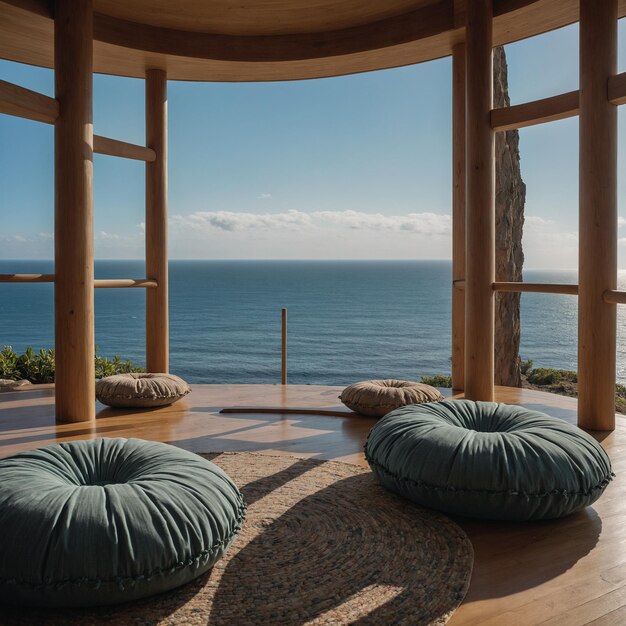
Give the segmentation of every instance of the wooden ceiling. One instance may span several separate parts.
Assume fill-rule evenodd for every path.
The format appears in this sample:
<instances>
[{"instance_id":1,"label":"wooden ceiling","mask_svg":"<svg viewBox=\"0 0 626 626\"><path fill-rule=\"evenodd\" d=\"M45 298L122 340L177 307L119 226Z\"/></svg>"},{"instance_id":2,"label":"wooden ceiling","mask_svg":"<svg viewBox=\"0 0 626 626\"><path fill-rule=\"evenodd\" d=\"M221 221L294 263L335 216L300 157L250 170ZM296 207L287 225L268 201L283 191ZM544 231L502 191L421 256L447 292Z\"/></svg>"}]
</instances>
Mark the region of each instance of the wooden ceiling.
<instances>
[{"instance_id":1,"label":"wooden ceiling","mask_svg":"<svg viewBox=\"0 0 626 626\"><path fill-rule=\"evenodd\" d=\"M286 80L340 75L411 64L449 55L453 45L463 39L464 0L239 0L94 0L94 70L101 73L140 77L150 68L165 69L170 79L205 81L253 81ZM40 66L53 67L53 3L46 0L0 0L0 57ZM578 0L494 0L494 43L498 45L528 37L578 21ZM619 0L619 15L626 16L626 0Z\"/></svg>"}]
</instances>

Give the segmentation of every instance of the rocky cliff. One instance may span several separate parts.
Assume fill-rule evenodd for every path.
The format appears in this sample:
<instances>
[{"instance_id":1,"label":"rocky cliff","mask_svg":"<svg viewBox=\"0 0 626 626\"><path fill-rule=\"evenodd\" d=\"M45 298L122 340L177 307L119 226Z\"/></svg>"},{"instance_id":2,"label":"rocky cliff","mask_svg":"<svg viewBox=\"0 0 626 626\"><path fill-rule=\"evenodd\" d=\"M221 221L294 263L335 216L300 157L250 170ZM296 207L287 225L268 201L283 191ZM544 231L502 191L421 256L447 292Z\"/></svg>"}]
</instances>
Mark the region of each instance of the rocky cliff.
<instances>
[{"instance_id":1,"label":"rocky cliff","mask_svg":"<svg viewBox=\"0 0 626 626\"><path fill-rule=\"evenodd\" d=\"M524 258L522 247L522 237L526 188L521 176L519 149L519 134L517 130L496 133L495 149L496 163L496 281L521 281ZM496 293L495 337L495 381L497 385L520 386L521 382L519 349L520 339L520 293ZM500 47L494 49L494 107L510 106L508 89L507 64L504 49Z\"/></svg>"}]
</instances>

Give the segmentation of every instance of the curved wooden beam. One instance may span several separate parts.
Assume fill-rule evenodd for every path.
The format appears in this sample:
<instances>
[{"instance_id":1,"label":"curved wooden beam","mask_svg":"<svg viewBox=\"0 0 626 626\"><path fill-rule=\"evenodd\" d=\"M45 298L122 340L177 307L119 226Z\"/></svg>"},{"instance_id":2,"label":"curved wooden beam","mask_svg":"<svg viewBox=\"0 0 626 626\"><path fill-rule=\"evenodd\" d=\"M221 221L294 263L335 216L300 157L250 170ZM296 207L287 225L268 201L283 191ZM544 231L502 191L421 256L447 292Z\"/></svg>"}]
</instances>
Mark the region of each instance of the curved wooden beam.
<instances>
[{"instance_id":1,"label":"curved wooden beam","mask_svg":"<svg viewBox=\"0 0 626 626\"><path fill-rule=\"evenodd\" d=\"M451 55L453 46L464 40L465 3L452 0L439 0L404 14L368 23L326 32L306 32L265 36L247 36L179 30L124 20L100 13L94 14L94 72L143 78L147 68L164 69L171 80L251 81L304 79L347 74L412 64ZM53 64L51 3L46 0L0 0L0 57L31 64L49 67ZM493 45L500 45L535 35L576 22L579 16L578 0L493 0ZM626 15L626 0L619 0L619 15Z\"/></svg>"}]
</instances>

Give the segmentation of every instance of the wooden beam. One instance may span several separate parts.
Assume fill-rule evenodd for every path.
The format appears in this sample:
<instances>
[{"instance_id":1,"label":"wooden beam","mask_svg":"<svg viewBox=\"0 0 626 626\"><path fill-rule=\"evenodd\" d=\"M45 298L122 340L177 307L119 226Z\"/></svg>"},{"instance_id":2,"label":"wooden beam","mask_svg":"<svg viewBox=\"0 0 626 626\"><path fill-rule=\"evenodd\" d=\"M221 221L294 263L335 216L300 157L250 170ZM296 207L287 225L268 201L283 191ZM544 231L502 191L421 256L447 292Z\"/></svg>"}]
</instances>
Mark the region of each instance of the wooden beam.
<instances>
[{"instance_id":1,"label":"wooden beam","mask_svg":"<svg viewBox=\"0 0 626 626\"><path fill-rule=\"evenodd\" d=\"M288 336L287 338L288 326L288 312L287 308L282 308L281 322L281 382L283 385L287 385L287 344Z\"/></svg>"},{"instance_id":2,"label":"wooden beam","mask_svg":"<svg viewBox=\"0 0 626 626\"><path fill-rule=\"evenodd\" d=\"M0 274L0 283L24 283L47 282L54 282L55 279L54 274Z\"/></svg>"},{"instance_id":3,"label":"wooden beam","mask_svg":"<svg viewBox=\"0 0 626 626\"><path fill-rule=\"evenodd\" d=\"M578 285L574 284L544 283L512 282L494 282L493 287L494 291L509 292L536 293L544 293L557 294L574 295L578 295Z\"/></svg>"},{"instance_id":4,"label":"wooden beam","mask_svg":"<svg viewBox=\"0 0 626 626\"><path fill-rule=\"evenodd\" d=\"M161 70L148 70L146 74L146 135L147 145L155 152L155 160L146 164L146 214L145 218L146 254L146 273L157 281L158 287L146 291L146 352L147 370L153 372L169 372L168 291L168 265L167 236L168 222L167 199L167 82L166 73Z\"/></svg>"},{"instance_id":5,"label":"wooden beam","mask_svg":"<svg viewBox=\"0 0 626 626\"><path fill-rule=\"evenodd\" d=\"M100 279L94 280L94 288L155 288L159 285L155 279L143 278L145 279ZM55 282L55 274L0 274L0 283L46 283Z\"/></svg>"},{"instance_id":6,"label":"wooden beam","mask_svg":"<svg viewBox=\"0 0 626 626\"><path fill-rule=\"evenodd\" d=\"M156 157L154 150L146 147L117 140L98 135L94 135L94 152L101 154L142 161L149 162L153 162Z\"/></svg>"},{"instance_id":7,"label":"wooden beam","mask_svg":"<svg viewBox=\"0 0 626 626\"><path fill-rule=\"evenodd\" d=\"M608 97L610 102L615 105L626 104L626 72L609 77L608 84Z\"/></svg>"},{"instance_id":8,"label":"wooden beam","mask_svg":"<svg viewBox=\"0 0 626 626\"><path fill-rule=\"evenodd\" d=\"M617 279L617 109L608 100L607 86L609 78L617 73L617 0L580 0L580 76L579 241L578 358L578 422L581 427L593 430L613 430L615 426L616 333L616 306L605 301L604 292L616 290Z\"/></svg>"},{"instance_id":9,"label":"wooden beam","mask_svg":"<svg viewBox=\"0 0 626 626\"><path fill-rule=\"evenodd\" d=\"M56 418L58 422L81 422L95 420L94 311L93 191L92 69L93 51L93 0L57 0L55 7L55 92L60 109L55 128L55 360L56 364L55 387Z\"/></svg>"},{"instance_id":10,"label":"wooden beam","mask_svg":"<svg viewBox=\"0 0 626 626\"><path fill-rule=\"evenodd\" d=\"M466 188L465 179L466 174L465 151L466 135L465 114L465 43L454 45L452 61L452 129L453 143L452 147L453 169L452 228L452 278L453 282L452 297L452 387L457 390L464 390L465 342L465 291L453 288L457 282L465 280L465 236Z\"/></svg>"},{"instance_id":11,"label":"wooden beam","mask_svg":"<svg viewBox=\"0 0 626 626\"><path fill-rule=\"evenodd\" d=\"M573 91L551 97L508 107L493 109L491 113L491 125L494 131L505 131L562 119L579 115L579 91Z\"/></svg>"},{"instance_id":12,"label":"wooden beam","mask_svg":"<svg viewBox=\"0 0 626 626\"><path fill-rule=\"evenodd\" d=\"M58 116L59 107L57 100L36 92L0 79L0 113L11 115L50 124L54 124Z\"/></svg>"},{"instance_id":13,"label":"wooden beam","mask_svg":"<svg viewBox=\"0 0 626 626\"><path fill-rule=\"evenodd\" d=\"M94 281L94 288L146 288L150 289L157 288L158 284L156 280L146 278L144 279L98 279Z\"/></svg>"},{"instance_id":14,"label":"wooden beam","mask_svg":"<svg viewBox=\"0 0 626 626\"><path fill-rule=\"evenodd\" d=\"M494 396L494 327L495 319L493 283L495 279L495 207L494 166L495 162L494 135L490 122L490 112L493 105L492 42L492 0L469 0L467 4L466 48L466 124L467 128L466 159L467 186L466 231L466 271L465 296L466 300L465 351L465 397L473 400L492 401Z\"/></svg>"},{"instance_id":15,"label":"wooden beam","mask_svg":"<svg viewBox=\"0 0 626 626\"><path fill-rule=\"evenodd\" d=\"M606 290L603 295L604 302L608 303L617 304L626 304L626 292L617 290Z\"/></svg>"}]
</instances>

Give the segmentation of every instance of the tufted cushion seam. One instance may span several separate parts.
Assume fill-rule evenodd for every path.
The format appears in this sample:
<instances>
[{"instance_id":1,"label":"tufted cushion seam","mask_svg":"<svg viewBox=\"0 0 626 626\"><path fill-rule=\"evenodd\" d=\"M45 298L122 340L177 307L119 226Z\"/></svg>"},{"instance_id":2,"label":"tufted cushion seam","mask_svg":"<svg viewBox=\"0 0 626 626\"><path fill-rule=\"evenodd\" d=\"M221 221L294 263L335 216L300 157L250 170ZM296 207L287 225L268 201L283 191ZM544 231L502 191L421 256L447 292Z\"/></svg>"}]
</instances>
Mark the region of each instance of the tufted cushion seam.
<instances>
[{"instance_id":1,"label":"tufted cushion seam","mask_svg":"<svg viewBox=\"0 0 626 626\"><path fill-rule=\"evenodd\" d=\"M405 477L393 472L388 468L371 458L366 453L366 459L369 465L373 466L395 480L412 484L418 487L438 491L448 491L464 493L472 493L492 495L520 495L530 498L541 498L554 495L573 496L590 496L600 489L604 489L612 480L616 475L612 472L605 476L598 485L593 486L586 491L574 492L556 489L547 492L533 493L528 493L512 489L506 490L500 490L478 489L449 486L443 486L435 485Z\"/></svg>"}]
</instances>

